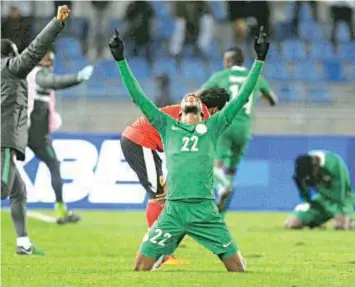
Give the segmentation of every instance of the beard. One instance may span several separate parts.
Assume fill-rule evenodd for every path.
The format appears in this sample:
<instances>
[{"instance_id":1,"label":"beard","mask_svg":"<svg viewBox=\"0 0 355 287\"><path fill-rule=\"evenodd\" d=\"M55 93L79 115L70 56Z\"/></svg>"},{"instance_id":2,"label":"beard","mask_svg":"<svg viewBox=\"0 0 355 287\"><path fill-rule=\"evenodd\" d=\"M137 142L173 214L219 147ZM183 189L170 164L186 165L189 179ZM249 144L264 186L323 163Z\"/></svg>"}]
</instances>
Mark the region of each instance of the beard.
<instances>
[{"instance_id":1,"label":"beard","mask_svg":"<svg viewBox=\"0 0 355 287\"><path fill-rule=\"evenodd\" d=\"M198 105L188 105L186 106L185 104L183 111L183 113L188 114L190 113L195 114L197 115L199 111L198 107L196 106Z\"/></svg>"}]
</instances>

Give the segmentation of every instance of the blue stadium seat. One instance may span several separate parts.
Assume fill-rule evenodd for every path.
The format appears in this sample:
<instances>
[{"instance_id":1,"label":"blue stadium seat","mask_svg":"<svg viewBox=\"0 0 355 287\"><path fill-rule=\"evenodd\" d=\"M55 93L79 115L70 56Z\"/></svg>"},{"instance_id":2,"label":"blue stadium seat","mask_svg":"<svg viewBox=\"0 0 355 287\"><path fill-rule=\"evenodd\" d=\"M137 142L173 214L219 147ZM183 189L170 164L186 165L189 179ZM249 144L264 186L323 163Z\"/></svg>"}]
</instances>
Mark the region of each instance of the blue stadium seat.
<instances>
[{"instance_id":1,"label":"blue stadium seat","mask_svg":"<svg viewBox=\"0 0 355 287\"><path fill-rule=\"evenodd\" d=\"M180 79L174 79L171 83L171 91L172 97L176 102L180 102L185 94L189 93L194 91L190 89L189 88L187 81Z\"/></svg>"},{"instance_id":2,"label":"blue stadium seat","mask_svg":"<svg viewBox=\"0 0 355 287\"><path fill-rule=\"evenodd\" d=\"M337 55L333 46L330 42L326 41L324 42L319 42L311 43L310 50L310 56L311 60L325 60L336 59L337 57Z\"/></svg>"},{"instance_id":3,"label":"blue stadium seat","mask_svg":"<svg viewBox=\"0 0 355 287\"><path fill-rule=\"evenodd\" d=\"M109 19L109 26L110 32L114 31L115 28L121 29L121 28L123 24L124 23L120 20L118 19Z\"/></svg>"},{"instance_id":4,"label":"blue stadium seat","mask_svg":"<svg viewBox=\"0 0 355 287\"><path fill-rule=\"evenodd\" d=\"M200 81L204 81L209 75L208 76L208 71L206 67L202 61L198 59L190 58L192 59L185 59L183 60L182 69L182 76L186 79L191 79Z\"/></svg>"},{"instance_id":5,"label":"blue stadium seat","mask_svg":"<svg viewBox=\"0 0 355 287\"><path fill-rule=\"evenodd\" d=\"M205 50L206 55L208 56L210 60L216 59L217 60L222 58L222 53L220 49L220 46L217 40L213 40L209 46L207 50L206 52Z\"/></svg>"},{"instance_id":6,"label":"blue stadium seat","mask_svg":"<svg viewBox=\"0 0 355 287\"><path fill-rule=\"evenodd\" d=\"M275 25L275 38L279 41L281 41L291 36L293 32L292 31L292 24L289 22L282 22Z\"/></svg>"},{"instance_id":7,"label":"blue stadium seat","mask_svg":"<svg viewBox=\"0 0 355 287\"><path fill-rule=\"evenodd\" d=\"M281 52L279 48L279 47L276 42L270 42L270 46L267 57L267 61L270 63L279 62L281 57Z\"/></svg>"},{"instance_id":8,"label":"blue stadium seat","mask_svg":"<svg viewBox=\"0 0 355 287\"><path fill-rule=\"evenodd\" d=\"M85 30L87 31L89 27L89 24L87 20L83 18L80 18L75 17L71 18L71 24L67 26L71 29L67 31L76 37L81 38Z\"/></svg>"},{"instance_id":9,"label":"blue stadium seat","mask_svg":"<svg viewBox=\"0 0 355 287\"><path fill-rule=\"evenodd\" d=\"M55 48L57 57L61 58L65 57L72 58L79 57L79 58L83 56L81 44L76 38L72 37L62 37L58 39L57 39Z\"/></svg>"},{"instance_id":10,"label":"blue stadium seat","mask_svg":"<svg viewBox=\"0 0 355 287\"><path fill-rule=\"evenodd\" d=\"M347 26L344 22L339 22L336 28L336 39L340 42L346 42L350 41L350 34L349 30Z\"/></svg>"},{"instance_id":11,"label":"blue stadium seat","mask_svg":"<svg viewBox=\"0 0 355 287\"><path fill-rule=\"evenodd\" d=\"M110 60L102 60L95 65L95 68L93 77L103 80L109 79L112 78L120 78L120 74L114 61Z\"/></svg>"},{"instance_id":12,"label":"blue stadium seat","mask_svg":"<svg viewBox=\"0 0 355 287\"><path fill-rule=\"evenodd\" d=\"M312 16L311 9L306 3L302 3L300 10L300 15L299 15L301 22L310 21L312 20ZM289 4L285 6L286 10L285 13L287 17L287 19L293 19L295 6L294 7L295 3L293 2L288 2Z\"/></svg>"},{"instance_id":13,"label":"blue stadium seat","mask_svg":"<svg viewBox=\"0 0 355 287\"><path fill-rule=\"evenodd\" d=\"M150 2L154 9L155 13L158 19L159 18L163 18L170 17L170 12L168 4L164 1L152 1Z\"/></svg>"},{"instance_id":14,"label":"blue stadium seat","mask_svg":"<svg viewBox=\"0 0 355 287\"><path fill-rule=\"evenodd\" d=\"M306 57L306 53L304 43L300 41L294 40L285 40L282 44L282 54L285 60L289 60L294 61L304 60Z\"/></svg>"},{"instance_id":15,"label":"blue stadium seat","mask_svg":"<svg viewBox=\"0 0 355 287\"><path fill-rule=\"evenodd\" d=\"M355 83L355 66L353 63L350 67L350 71L348 79L350 81L354 81Z\"/></svg>"},{"instance_id":16,"label":"blue stadium seat","mask_svg":"<svg viewBox=\"0 0 355 287\"><path fill-rule=\"evenodd\" d=\"M223 63L220 58L219 60L212 61L210 65L210 70L209 72L211 76L213 74L224 69L223 64Z\"/></svg>"},{"instance_id":17,"label":"blue stadium seat","mask_svg":"<svg viewBox=\"0 0 355 287\"><path fill-rule=\"evenodd\" d=\"M332 101L330 93L330 89L323 83L324 84L309 85L307 86L306 91L306 102L321 103L323 103L330 104Z\"/></svg>"},{"instance_id":18,"label":"blue stadium seat","mask_svg":"<svg viewBox=\"0 0 355 287\"><path fill-rule=\"evenodd\" d=\"M313 41L319 41L324 40L324 32L321 25L317 22L310 21L312 22L301 22L299 25L299 33L300 37L306 40Z\"/></svg>"},{"instance_id":19,"label":"blue stadium seat","mask_svg":"<svg viewBox=\"0 0 355 287\"><path fill-rule=\"evenodd\" d=\"M339 58L342 60L355 62L355 43L354 41L352 42L340 44L338 48L339 50ZM355 64L355 63L353 64L354 66Z\"/></svg>"},{"instance_id":20,"label":"blue stadium seat","mask_svg":"<svg viewBox=\"0 0 355 287\"><path fill-rule=\"evenodd\" d=\"M161 75L166 73L167 74L171 77L176 78L177 74L178 74L175 61L170 57L171 58L160 58L154 61L153 68L153 74L156 75Z\"/></svg>"},{"instance_id":21,"label":"blue stadium seat","mask_svg":"<svg viewBox=\"0 0 355 287\"><path fill-rule=\"evenodd\" d=\"M175 28L175 23L172 19L171 17L164 17L156 19L155 24L154 38L157 40L170 40L171 36L174 32Z\"/></svg>"},{"instance_id":22,"label":"blue stadium seat","mask_svg":"<svg viewBox=\"0 0 355 287\"><path fill-rule=\"evenodd\" d=\"M280 63L276 63L268 65L266 62L265 67L265 75L268 80L281 81L290 81L292 78L290 72L289 73L287 62L278 62Z\"/></svg>"},{"instance_id":23,"label":"blue stadium seat","mask_svg":"<svg viewBox=\"0 0 355 287\"><path fill-rule=\"evenodd\" d=\"M325 60L327 61L323 61L323 66L324 78L326 81L330 81L339 82L343 81L346 79L345 76L343 66L341 62L337 60Z\"/></svg>"},{"instance_id":24,"label":"blue stadium seat","mask_svg":"<svg viewBox=\"0 0 355 287\"><path fill-rule=\"evenodd\" d=\"M302 92L299 86L297 85L286 84L282 84L279 89L278 92L279 101L282 102L298 102L302 101Z\"/></svg>"},{"instance_id":25,"label":"blue stadium seat","mask_svg":"<svg viewBox=\"0 0 355 287\"><path fill-rule=\"evenodd\" d=\"M294 76L294 80L298 81L307 82L317 82L321 80L323 76L319 72L315 63L309 62L299 62L295 64L293 76Z\"/></svg>"},{"instance_id":26,"label":"blue stadium seat","mask_svg":"<svg viewBox=\"0 0 355 287\"><path fill-rule=\"evenodd\" d=\"M227 11L225 3L224 3L221 1L209 1L206 3L208 3L212 11L214 18L218 21L225 21L227 18Z\"/></svg>"},{"instance_id":27,"label":"blue stadium seat","mask_svg":"<svg viewBox=\"0 0 355 287\"><path fill-rule=\"evenodd\" d=\"M145 58L140 57L130 58L129 63L130 67L133 73L137 79L143 79L147 78L151 76L151 70L149 65L145 59Z\"/></svg>"}]
</instances>

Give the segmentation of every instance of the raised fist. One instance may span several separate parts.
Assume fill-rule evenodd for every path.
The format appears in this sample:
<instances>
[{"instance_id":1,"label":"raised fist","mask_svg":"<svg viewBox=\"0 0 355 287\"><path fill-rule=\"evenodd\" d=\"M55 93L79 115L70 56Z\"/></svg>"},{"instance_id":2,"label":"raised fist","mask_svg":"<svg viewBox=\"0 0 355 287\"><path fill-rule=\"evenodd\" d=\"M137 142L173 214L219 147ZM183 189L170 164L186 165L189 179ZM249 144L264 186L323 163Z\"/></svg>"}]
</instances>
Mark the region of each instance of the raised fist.
<instances>
[{"instance_id":1,"label":"raised fist","mask_svg":"<svg viewBox=\"0 0 355 287\"><path fill-rule=\"evenodd\" d=\"M261 61L265 61L266 56L268 52L269 46L268 38L266 33L264 31L263 25L262 27L261 25L259 37L255 37L254 40L254 49L256 53L257 57L257 59Z\"/></svg>"},{"instance_id":2,"label":"raised fist","mask_svg":"<svg viewBox=\"0 0 355 287\"><path fill-rule=\"evenodd\" d=\"M122 40L117 29L115 29L114 34L111 38L109 42L109 46L111 53L113 57L116 61L120 61L124 59L124 45Z\"/></svg>"},{"instance_id":3,"label":"raised fist","mask_svg":"<svg viewBox=\"0 0 355 287\"><path fill-rule=\"evenodd\" d=\"M57 19L61 22L62 22L68 18L70 13L70 11L67 5L62 5L64 6L59 6L57 12Z\"/></svg>"}]
</instances>

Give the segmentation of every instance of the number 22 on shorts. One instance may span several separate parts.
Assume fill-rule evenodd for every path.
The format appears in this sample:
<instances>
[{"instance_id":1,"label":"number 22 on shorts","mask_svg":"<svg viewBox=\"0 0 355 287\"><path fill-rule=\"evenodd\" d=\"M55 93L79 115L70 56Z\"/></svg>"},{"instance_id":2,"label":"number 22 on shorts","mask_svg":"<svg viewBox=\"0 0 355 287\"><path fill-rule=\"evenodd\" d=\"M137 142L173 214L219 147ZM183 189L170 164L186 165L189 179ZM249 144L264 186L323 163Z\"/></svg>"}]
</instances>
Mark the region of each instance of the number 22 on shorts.
<instances>
[{"instance_id":1,"label":"number 22 on shorts","mask_svg":"<svg viewBox=\"0 0 355 287\"><path fill-rule=\"evenodd\" d=\"M170 233L166 232L165 234L162 229L157 229L155 230L156 234L154 235L149 239L149 235L147 233L143 240L143 242L145 242L149 240L151 243L159 245L163 247L165 246L166 241L172 237ZM158 238L162 236L162 234L164 238L158 241Z\"/></svg>"}]
</instances>

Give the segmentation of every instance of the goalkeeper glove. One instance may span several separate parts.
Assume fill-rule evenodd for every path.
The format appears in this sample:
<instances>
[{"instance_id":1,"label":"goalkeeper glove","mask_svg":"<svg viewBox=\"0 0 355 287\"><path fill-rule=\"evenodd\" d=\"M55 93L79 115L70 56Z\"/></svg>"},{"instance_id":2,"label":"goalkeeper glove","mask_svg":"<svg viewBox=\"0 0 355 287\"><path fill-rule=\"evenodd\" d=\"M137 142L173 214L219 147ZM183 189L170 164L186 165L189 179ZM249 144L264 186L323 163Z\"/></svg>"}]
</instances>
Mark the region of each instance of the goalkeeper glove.
<instances>
[{"instance_id":1,"label":"goalkeeper glove","mask_svg":"<svg viewBox=\"0 0 355 287\"><path fill-rule=\"evenodd\" d=\"M88 80L90 79L93 73L93 66L89 65L88 65L78 72L77 76L77 80L81 82L81 81Z\"/></svg>"},{"instance_id":2,"label":"goalkeeper glove","mask_svg":"<svg viewBox=\"0 0 355 287\"><path fill-rule=\"evenodd\" d=\"M269 46L268 38L266 33L264 32L264 28L265 27L261 26L259 36L254 38L254 49L257 56L257 60L264 61L268 52Z\"/></svg>"},{"instance_id":3,"label":"goalkeeper glove","mask_svg":"<svg viewBox=\"0 0 355 287\"><path fill-rule=\"evenodd\" d=\"M109 46L111 53L113 57L116 61L122 61L124 58L124 45L122 40L117 29L115 29L115 33L114 34L111 38L109 42Z\"/></svg>"}]
</instances>

